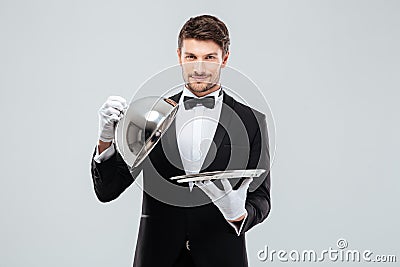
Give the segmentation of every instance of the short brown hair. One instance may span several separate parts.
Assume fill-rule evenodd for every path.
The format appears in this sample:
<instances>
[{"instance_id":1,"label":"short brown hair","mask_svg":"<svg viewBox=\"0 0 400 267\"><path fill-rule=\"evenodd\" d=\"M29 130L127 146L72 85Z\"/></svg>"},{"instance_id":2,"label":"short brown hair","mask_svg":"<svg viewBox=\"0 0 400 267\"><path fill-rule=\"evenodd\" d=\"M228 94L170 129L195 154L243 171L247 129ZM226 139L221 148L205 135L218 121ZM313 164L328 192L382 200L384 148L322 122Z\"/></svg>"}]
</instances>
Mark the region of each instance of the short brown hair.
<instances>
[{"instance_id":1,"label":"short brown hair","mask_svg":"<svg viewBox=\"0 0 400 267\"><path fill-rule=\"evenodd\" d=\"M214 16L208 15L201 15L196 17L192 17L185 23L180 31L178 38L178 48L182 49L183 39L189 38L193 38L199 40L211 40L218 44L221 48L224 56L229 50L230 39L228 30L225 24L220 20Z\"/></svg>"}]
</instances>

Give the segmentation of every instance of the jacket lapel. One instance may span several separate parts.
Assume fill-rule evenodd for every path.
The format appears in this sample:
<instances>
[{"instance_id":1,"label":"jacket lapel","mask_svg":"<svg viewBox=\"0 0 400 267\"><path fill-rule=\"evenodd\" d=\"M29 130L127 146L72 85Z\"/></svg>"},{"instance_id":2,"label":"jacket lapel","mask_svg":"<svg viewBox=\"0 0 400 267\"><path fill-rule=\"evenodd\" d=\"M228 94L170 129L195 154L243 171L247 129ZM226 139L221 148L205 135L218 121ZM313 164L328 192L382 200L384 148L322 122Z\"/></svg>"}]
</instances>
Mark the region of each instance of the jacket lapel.
<instances>
[{"instance_id":1,"label":"jacket lapel","mask_svg":"<svg viewBox=\"0 0 400 267\"><path fill-rule=\"evenodd\" d=\"M163 142L163 151L169 162L176 168L184 174L186 174L185 173L178 146L176 136L176 121L175 117L170 126L164 135L164 140L160 140L162 141L166 140L165 141L165 143ZM170 97L168 97L177 103L178 103L180 98L182 94L182 91Z\"/></svg>"},{"instance_id":2,"label":"jacket lapel","mask_svg":"<svg viewBox=\"0 0 400 267\"><path fill-rule=\"evenodd\" d=\"M227 130L229 128L232 118L234 107L234 102L233 98L228 95L224 91L223 98L223 102L220 116L218 125L215 134L213 138L213 142L210 147L208 151L205 159L202 165L200 172L206 172L208 168L212 163L214 159L216 154L220 147L224 138L227 134Z\"/></svg>"}]
</instances>

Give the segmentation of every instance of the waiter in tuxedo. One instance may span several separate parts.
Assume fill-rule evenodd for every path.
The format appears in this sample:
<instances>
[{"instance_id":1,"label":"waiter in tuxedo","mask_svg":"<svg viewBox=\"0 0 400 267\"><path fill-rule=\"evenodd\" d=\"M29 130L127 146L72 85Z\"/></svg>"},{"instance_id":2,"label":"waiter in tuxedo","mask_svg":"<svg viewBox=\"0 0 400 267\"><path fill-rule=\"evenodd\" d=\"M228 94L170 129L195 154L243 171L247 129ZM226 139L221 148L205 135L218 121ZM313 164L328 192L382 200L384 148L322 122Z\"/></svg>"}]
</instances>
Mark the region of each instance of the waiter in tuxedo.
<instances>
[{"instance_id":1,"label":"waiter in tuxedo","mask_svg":"<svg viewBox=\"0 0 400 267\"><path fill-rule=\"evenodd\" d=\"M164 266L168 267L191 266L248 266L245 235L248 230L266 219L270 211L270 169L268 138L265 115L237 101L224 91L220 83L220 70L226 65L229 55L229 36L227 26L215 16L203 15L188 19L179 33L177 54L185 83L180 92L169 98L180 105L174 121L148 156L138 167L130 170L115 147L114 140L115 123L122 118L127 107L126 100L118 96L110 96L99 111L99 140L94 152L91 165L91 170L95 193L100 201L108 202L117 198L136 178L143 170L143 191L142 212L133 266ZM180 184L169 179L174 176L212 171L265 168L267 171L258 178L225 179L212 181Z\"/></svg>"}]
</instances>

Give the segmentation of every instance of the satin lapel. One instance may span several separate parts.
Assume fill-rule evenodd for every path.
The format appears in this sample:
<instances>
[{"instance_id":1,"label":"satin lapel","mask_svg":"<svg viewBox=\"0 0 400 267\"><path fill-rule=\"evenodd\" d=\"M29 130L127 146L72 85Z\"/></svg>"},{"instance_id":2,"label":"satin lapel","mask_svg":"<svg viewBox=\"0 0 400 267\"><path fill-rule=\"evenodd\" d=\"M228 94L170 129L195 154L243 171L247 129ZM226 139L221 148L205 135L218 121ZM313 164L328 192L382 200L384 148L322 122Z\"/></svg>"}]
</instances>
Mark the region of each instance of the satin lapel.
<instances>
[{"instance_id":1,"label":"satin lapel","mask_svg":"<svg viewBox=\"0 0 400 267\"><path fill-rule=\"evenodd\" d=\"M207 167L208 167L215 157L216 152L217 152L221 145L222 141L227 133L227 129L229 128L234 110L234 101L232 97L228 95L224 91L223 99L223 103L220 116L218 125L213 139L213 143L210 148L202 165L200 172L207 171ZM213 144L216 146L213 148Z\"/></svg>"},{"instance_id":2,"label":"satin lapel","mask_svg":"<svg viewBox=\"0 0 400 267\"><path fill-rule=\"evenodd\" d=\"M184 91L182 91L168 98L173 100L177 103L178 103L183 92Z\"/></svg>"},{"instance_id":3,"label":"satin lapel","mask_svg":"<svg viewBox=\"0 0 400 267\"><path fill-rule=\"evenodd\" d=\"M176 168L177 168L185 174L184 168L183 165L178 147L176 136L176 125L175 120L174 120L164 136L164 140L162 140L163 152L166 157L167 157L168 161L169 162Z\"/></svg>"},{"instance_id":4,"label":"satin lapel","mask_svg":"<svg viewBox=\"0 0 400 267\"><path fill-rule=\"evenodd\" d=\"M183 165L178 147L176 136L176 119L174 119L167 131L165 133L163 137L164 140L162 140L163 152L166 157L171 164L180 171L182 171L184 175L185 173ZM182 94L182 91L170 97L169 98L173 100L177 103L178 103L180 98Z\"/></svg>"}]
</instances>

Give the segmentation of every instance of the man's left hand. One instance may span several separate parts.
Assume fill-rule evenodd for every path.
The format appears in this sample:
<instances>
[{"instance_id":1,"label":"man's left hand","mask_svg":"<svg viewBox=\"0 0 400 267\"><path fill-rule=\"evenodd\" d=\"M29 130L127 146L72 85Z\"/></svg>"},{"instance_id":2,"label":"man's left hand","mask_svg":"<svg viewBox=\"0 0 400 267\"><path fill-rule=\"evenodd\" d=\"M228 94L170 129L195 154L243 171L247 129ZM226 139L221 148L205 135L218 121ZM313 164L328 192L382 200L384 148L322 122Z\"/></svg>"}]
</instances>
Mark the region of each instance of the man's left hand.
<instances>
[{"instance_id":1,"label":"man's left hand","mask_svg":"<svg viewBox=\"0 0 400 267\"><path fill-rule=\"evenodd\" d=\"M198 181L194 183L198 186L212 201L219 209L223 215L225 219L232 222L237 221L244 218L247 213L245 206L246 199L247 195L247 190L250 184L253 180L253 178L246 178L237 190L233 190L231 185L227 178L221 179L224 190L220 190L213 182L209 181L200 182Z\"/></svg>"}]
</instances>

